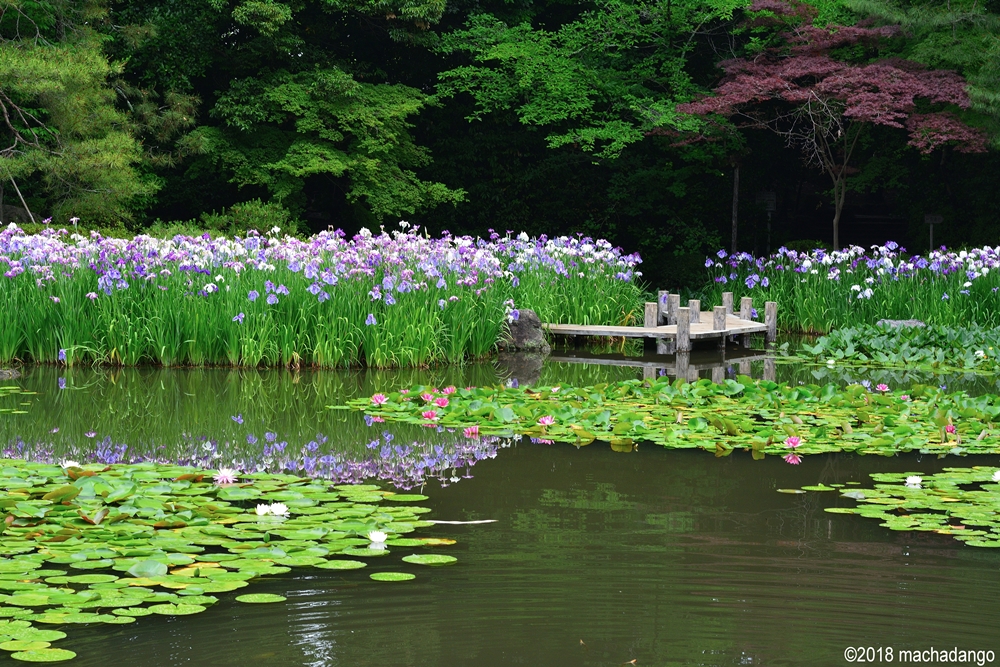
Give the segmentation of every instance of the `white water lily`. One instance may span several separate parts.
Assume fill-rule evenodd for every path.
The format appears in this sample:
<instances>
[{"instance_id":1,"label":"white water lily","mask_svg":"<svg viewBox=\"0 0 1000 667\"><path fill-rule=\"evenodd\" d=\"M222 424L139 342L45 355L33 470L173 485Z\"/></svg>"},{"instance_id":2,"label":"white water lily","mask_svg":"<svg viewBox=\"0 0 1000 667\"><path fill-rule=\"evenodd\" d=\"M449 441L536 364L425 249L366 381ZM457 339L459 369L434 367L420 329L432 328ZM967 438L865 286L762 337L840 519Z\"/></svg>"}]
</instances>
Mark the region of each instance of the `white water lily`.
<instances>
[{"instance_id":1,"label":"white water lily","mask_svg":"<svg viewBox=\"0 0 1000 667\"><path fill-rule=\"evenodd\" d=\"M270 514L277 516L287 516L289 511L287 505L280 503L274 503L270 505Z\"/></svg>"},{"instance_id":2,"label":"white water lily","mask_svg":"<svg viewBox=\"0 0 1000 667\"><path fill-rule=\"evenodd\" d=\"M257 504L255 511L258 516L264 516L270 514L271 505L267 504Z\"/></svg>"},{"instance_id":3,"label":"white water lily","mask_svg":"<svg viewBox=\"0 0 1000 667\"><path fill-rule=\"evenodd\" d=\"M64 469L73 468L75 467L78 468L82 466L79 462L67 459L62 461L60 465Z\"/></svg>"},{"instance_id":4,"label":"white water lily","mask_svg":"<svg viewBox=\"0 0 1000 667\"><path fill-rule=\"evenodd\" d=\"M922 481L922 477L918 476L908 476L905 480L905 486L913 488L920 488Z\"/></svg>"},{"instance_id":5,"label":"white water lily","mask_svg":"<svg viewBox=\"0 0 1000 667\"><path fill-rule=\"evenodd\" d=\"M992 481L996 482L1000 482L1000 470L996 470L998 471L995 471L992 477Z\"/></svg>"},{"instance_id":6,"label":"white water lily","mask_svg":"<svg viewBox=\"0 0 1000 667\"><path fill-rule=\"evenodd\" d=\"M373 543L384 543L387 538L387 533L380 531L376 530L374 531L370 531L367 535L368 539Z\"/></svg>"}]
</instances>

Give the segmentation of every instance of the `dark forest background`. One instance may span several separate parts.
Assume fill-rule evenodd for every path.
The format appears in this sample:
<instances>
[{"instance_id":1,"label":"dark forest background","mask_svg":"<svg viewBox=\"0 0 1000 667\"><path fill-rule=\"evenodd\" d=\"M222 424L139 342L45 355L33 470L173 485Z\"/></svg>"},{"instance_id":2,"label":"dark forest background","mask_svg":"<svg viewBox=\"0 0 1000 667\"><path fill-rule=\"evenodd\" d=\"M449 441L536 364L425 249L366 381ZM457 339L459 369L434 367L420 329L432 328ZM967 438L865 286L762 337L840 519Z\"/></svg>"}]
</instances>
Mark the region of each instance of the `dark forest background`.
<instances>
[{"instance_id":1,"label":"dark forest background","mask_svg":"<svg viewBox=\"0 0 1000 667\"><path fill-rule=\"evenodd\" d=\"M697 282L706 253L731 246L734 169L739 165L738 249L759 254L787 245L830 244L834 211L829 178L776 133L678 114L676 105L710 93L723 77L719 62L780 50L790 17L817 26L900 26L881 43L845 47L835 56L858 63L901 58L964 76L972 106L950 110L991 139L988 152L964 153L946 144L925 155L912 148L905 130L875 125L865 128L852 163L840 231L841 245L897 241L915 253L928 250L927 213L943 217L934 230L934 245L1000 244L1000 152L994 148L1000 84L1000 0L756 0L571 1L567 0L112 0L4 1L0 27L0 103L6 122L0 131L0 210L5 222L66 225L131 231L191 228L227 231L275 225L305 233L340 227L350 235L363 226L393 228L401 218L436 232L487 234L488 230L600 236L643 256L646 279L663 287Z\"/></svg>"}]
</instances>

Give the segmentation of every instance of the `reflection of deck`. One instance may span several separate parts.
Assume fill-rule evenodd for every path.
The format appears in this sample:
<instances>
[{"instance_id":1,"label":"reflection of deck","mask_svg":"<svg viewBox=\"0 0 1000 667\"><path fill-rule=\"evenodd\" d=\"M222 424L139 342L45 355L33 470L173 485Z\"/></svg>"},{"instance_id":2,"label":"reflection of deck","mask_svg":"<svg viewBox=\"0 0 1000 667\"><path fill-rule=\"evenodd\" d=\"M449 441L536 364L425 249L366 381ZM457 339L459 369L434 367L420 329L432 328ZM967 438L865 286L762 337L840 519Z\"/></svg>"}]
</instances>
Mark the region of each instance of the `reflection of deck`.
<instances>
[{"instance_id":1,"label":"reflection of deck","mask_svg":"<svg viewBox=\"0 0 1000 667\"><path fill-rule=\"evenodd\" d=\"M644 368L663 369L670 375L675 374L678 359L632 359L624 357L602 357L563 355L553 354L547 357L547 361L556 362ZM744 364L756 361L768 359L772 356L762 351L753 351L748 354L739 354L720 358L714 354L715 358L696 360L689 360L688 369L699 371L725 367L735 364Z\"/></svg>"},{"instance_id":2,"label":"reflection of deck","mask_svg":"<svg viewBox=\"0 0 1000 667\"><path fill-rule=\"evenodd\" d=\"M545 359L549 362L555 362L643 368L643 378L654 378L659 374L684 378L690 381L697 381L700 371L710 371L713 382L721 383L725 378L727 368L733 365L738 365L740 375L751 375L751 362L763 361L763 379L774 381L776 376L775 356L759 350L748 350L727 354L695 353L695 360L690 352L678 352L673 357L645 358L639 359L620 356L590 356L567 354L552 354Z\"/></svg>"}]
</instances>

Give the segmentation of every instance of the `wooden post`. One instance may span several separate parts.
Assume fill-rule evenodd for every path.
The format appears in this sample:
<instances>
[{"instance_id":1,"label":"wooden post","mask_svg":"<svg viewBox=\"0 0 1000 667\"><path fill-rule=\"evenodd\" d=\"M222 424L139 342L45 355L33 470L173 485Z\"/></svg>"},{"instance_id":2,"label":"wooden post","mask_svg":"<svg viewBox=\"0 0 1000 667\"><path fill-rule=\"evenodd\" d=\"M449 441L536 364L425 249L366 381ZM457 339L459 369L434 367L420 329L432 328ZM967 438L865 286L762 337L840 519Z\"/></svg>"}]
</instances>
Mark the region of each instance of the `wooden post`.
<instances>
[{"instance_id":1,"label":"wooden post","mask_svg":"<svg viewBox=\"0 0 1000 667\"><path fill-rule=\"evenodd\" d=\"M749 360L740 360L739 363L739 373L742 375L750 376L751 372L751 364Z\"/></svg>"},{"instance_id":2,"label":"wooden post","mask_svg":"<svg viewBox=\"0 0 1000 667\"><path fill-rule=\"evenodd\" d=\"M734 311L733 310L733 292L724 292L722 295L722 304L725 308L725 313L728 315L732 315Z\"/></svg>"},{"instance_id":3,"label":"wooden post","mask_svg":"<svg viewBox=\"0 0 1000 667\"><path fill-rule=\"evenodd\" d=\"M656 354L661 355L665 355L674 354L676 348L675 345L675 340L672 338L656 338Z\"/></svg>"},{"instance_id":4,"label":"wooden post","mask_svg":"<svg viewBox=\"0 0 1000 667\"><path fill-rule=\"evenodd\" d=\"M677 310L677 322L676 347L678 352L688 352L691 350L690 327L690 307L684 307Z\"/></svg>"},{"instance_id":5,"label":"wooden post","mask_svg":"<svg viewBox=\"0 0 1000 667\"><path fill-rule=\"evenodd\" d=\"M657 303L653 302L645 302L644 319L644 328L655 328L657 325L657 318L658 314L657 307Z\"/></svg>"},{"instance_id":6,"label":"wooden post","mask_svg":"<svg viewBox=\"0 0 1000 667\"><path fill-rule=\"evenodd\" d=\"M643 370L643 380L648 380L655 383L656 377L656 371L655 367L648 366L644 366L642 370Z\"/></svg>"},{"instance_id":7,"label":"wooden post","mask_svg":"<svg viewBox=\"0 0 1000 667\"><path fill-rule=\"evenodd\" d=\"M680 299L679 294L668 294L668 313L667 315L668 319L667 323L672 325L677 323L677 311L679 307Z\"/></svg>"},{"instance_id":8,"label":"wooden post","mask_svg":"<svg viewBox=\"0 0 1000 667\"><path fill-rule=\"evenodd\" d=\"M713 309L713 330L717 331L726 329L726 312L724 306L715 306Z\"/></svg>"},{"instance_id":9,"label":"wooden post","mask_svg":"<svg viewBox=\"0 0 1000 667\"><path fill-rule=\"evenodd\" d=\"M711 371L711 376L712 382L716 384L720 384L724 382L725 376L725 366L714 366Z\"/></svg>"},{"instance_id":10,"label":"wooden post","mask_svg":"<svg viewBox=\"0 0 1000 667\"><path fill-rule=\"evenodd\" d=\"M688 305L690 312L690 323L700 323L700 300L694 299L690 299Z\"/></svg>"},{"instance_id":11,"label":"wooden post","mask_svg":"<svg viewBox=\"0 0 1000 667\"><path fill-rule=\"evenodd\" d=\"M689 372L690 354L689 352L678 352L676 356L675 369L675 375L677 379L682 379L687 381Z\"/></svg>"},{"instance_id":12,"label":"wooden post","mask_svg":"<svg viewBox=\"0 0 1000 667\"><path fill-rule=\"evenodd\" d=\"M718 331L726 329L726 318L727 316L725 306L715 306L713 309L713 330ZM719 337L719 345L720 349L724 350L726 345L726 338L724 335Z\"/></svg>"},{"instance_id":13,"label":"wooden post","mask_svg":"<svg viewBox=\"0 0 1000 667\"><path fill-rule=\"evenodd\" d=\"M750 321L753 320L752 314L753 312L752 301L752 297L742 297L740 304L740 320ZM741 334L739 337L743 347L747 348L751 347L751 334Z\"/></svg>"},{"instance_id":14,"label":"wooden post","mask_svg":"<svg viewBox=\"0 0 1000 667\"><path fill-rule=\"evenodd\" d=\"M769 357L764 359L764 369L763 376L764 380L773 382L776 381L776 367L775 358Z\"/></svg>"},{"instance_id":15,"label":"wooden post","mask_svg":"<svg viewBox=\"0 0 1000 667\"><path fill-rule=\"evenodd\" d=\"M658 290L657 295L657 300L658 312L657 321L658 325L663 325L668 324L668 290Z\"/></svg>"},{"instance_id":16,"label":"wooden post","mask_svg":"<svg viewBox=\"0 0 1000 667\"><path fill-rule=\"evenodd\" d=\"M777 337L777 304L773 301L767 301L765 304L765 313L764 320L766 328L765 339L765 343L770 344L775 344Z\"/></svg>"}]
</instances>

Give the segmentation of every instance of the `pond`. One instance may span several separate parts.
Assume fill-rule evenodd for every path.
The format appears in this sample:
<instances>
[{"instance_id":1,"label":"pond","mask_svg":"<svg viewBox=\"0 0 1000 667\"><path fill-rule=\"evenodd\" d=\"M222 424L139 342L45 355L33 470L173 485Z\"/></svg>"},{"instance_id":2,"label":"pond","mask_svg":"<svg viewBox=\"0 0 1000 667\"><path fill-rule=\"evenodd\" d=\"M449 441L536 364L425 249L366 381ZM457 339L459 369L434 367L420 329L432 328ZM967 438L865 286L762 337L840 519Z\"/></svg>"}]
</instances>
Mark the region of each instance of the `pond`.
<instances>
[{"instance_id":1,"label":"pond","mask_svg":"<svg viewBox=\"0 0 1000 667\"><path fill-rule=\"evenodd\" d=\"M245 466L307 466L345 480L375 474L427 493L431 519L450 521L495 520L481 525L434 525L422 534L458 540L440 551L460 559L454 567L416 568L400 561L407 551L394 549L365 570L341 572L301 568L255 581L248 590L288 596L284 604L242 605L227 594L198 618L150 616L126 626L73 626L62 644L78 653L74 665L603 665L771 665L842 664L846 647L1000 649L995 629L1000 619L1000 552L966 546L944 535L890 531L861 516L826 513L824 507L855 504L835 493L779 494L777 490L821 483L870 485L870 472L936 472L950 465L996 465L996 457L939 458L922 456L814 455L791 467L775 456L756 462L745 452L719 459L703 451L669 451L647 444L622 454L599 442L581 448L512 437L471 442L455 434L403 424L373 424L358 413L326 409L352 398L415 383L489 384L520 374L524 381L589 383L643 376L643 367L519 360L421 371L318 373L27 368L18 380L24 412L0 419L0 442L7 454L54 460L70 455L111 462L145 458L201 462L213 467L238 461ZM369 580L368 569L415 572L416 580L389 584ZM993 378L954 376L941 381L980 391L995 391ZM806 380L814 369L777 365L778 379ZM721 365L726 376L740 371L738 358ZM703 376L711 376L711 355L704 356ZM763 373L762 361L751 361L753 375Z\"/></svg>"}]
</instances>

